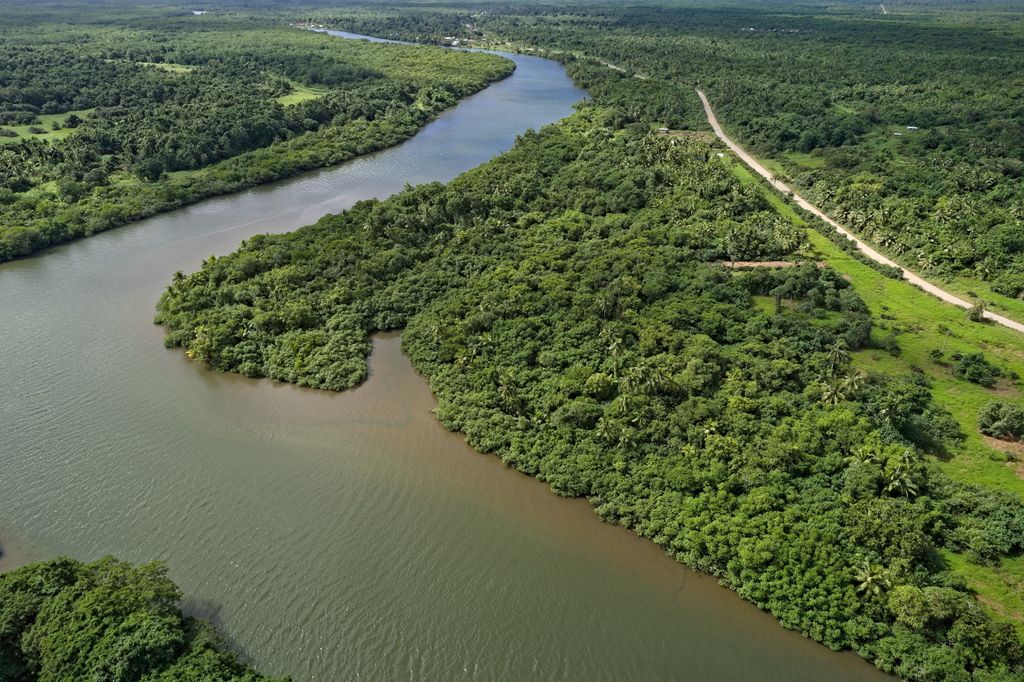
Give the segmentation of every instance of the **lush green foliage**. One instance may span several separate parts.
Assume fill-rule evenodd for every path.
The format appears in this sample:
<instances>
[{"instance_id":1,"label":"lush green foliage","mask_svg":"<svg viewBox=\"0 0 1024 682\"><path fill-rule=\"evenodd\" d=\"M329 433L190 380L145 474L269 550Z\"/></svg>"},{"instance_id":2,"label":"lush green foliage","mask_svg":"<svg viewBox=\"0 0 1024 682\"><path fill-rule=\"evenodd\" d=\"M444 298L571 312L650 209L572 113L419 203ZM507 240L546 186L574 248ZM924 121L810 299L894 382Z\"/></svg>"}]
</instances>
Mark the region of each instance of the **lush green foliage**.
<instances>
[{"instance_id":1,"label":"lush green foliage","mask_svg":"<svg viewBox=\"0 0 1024 682\"><path fill-rule=\"evenodd\" d=\"M953 362L952 369L954 376L988 387L992 387L1002 375L1002 371L987 360L982 353L975 353L961 354L957 353L952 356Z\"/></svg>"},{"instance_id":2,"label":"lush green foliage","mask_svg":"<svg viewBox=\"0 0 1024 682\"><path fill-rule=\"evenodd\" d=\"M935 273L971 272L1011 296L1024 289L1021 231L1022 67L1016 27L962 14L955 25L942 14L866 18L849 12L764 5L751 9L608 7L310 10L289 17L428 42L445 35L554 50L598 102L563 125L523 136L513 151L447 185L414 187L385 202L367 202L290 235L256 237L192 275L178 274L159 305L169 343L216 368L340 391L364 380L372 332L405 327L404 346L439 398L438 417L479 449L544 480L559 494L588 497L603 517L631 528L816 640L855 651L909 680L1021 679L1024 669L1021 641L1009 625L993 619L966 587L965 576L1000 570L1024 551L1024 509L1016 495L949 480L925 454L947 454L961 436L951 415L932 401L932 376L983 392L1009 374L972 348L944 353L951 331L923 330L935 366L913 371L895 359L910 332L882 313L882 337L852 285L833 270L812 267L732 273L708 261L792 258L804 235L698 140L652 137L650 127L703 128L693 85L706 89L724 121L825 207L908 263ZM427 68L354 53L336 61L317 49L323 37L233 23L183 27L163 34L141 21L130 29L76 28L85 47L61 56L81 80L27 77L53 47L11 51L4 62L14 78L2 114L17 141L0 148L30 150L32 173L103 128L113 106L101 83L131 82L142 98L159 86L169 106L155 136L147 113L116 120L127 146L97 186L85 175L100 169L86 153L60 164L83 163L81 176L27 176L28 189L0 194L0 205L63 210L88 232L214 191L225 191L337 160L407 136L436 108L423 90L430 81L438 107L501 74L483 61L469 82L452 86L469 62ZM243 83L240 138L178 97L195 83L195 96L217 98ZM960 422L1005 439L1024 422L1012 403L996 402ZM180 140L209 133L210 159ZM872 345L890 353L851 352ZM847 241L825 232L841 250Z\"/></svg>"},{"instance_id":3,"label":"lush green foliage","mask_svg":"<svg viewBox=\"0 0 1024 682\"><path fill-rule=\"evenodd\" d=\"M1018 439L1024 436L1024 409L1013 403L998 401L992 401L983 407L978 414L978 428L983 434L1002 439Z\"/></svg>"},{"instance_id":4,"label":"lush green foliage","mask_svg":"<svg viewBox=\"0 0 1024 682\"><path fill-rule=\"evenodd\" d=\"M362 31L434 41L444 34L483 42L545 48L569 62L577 75L603 103L616 105L626 119L657 122L674 127L706 127L692 88L698 85L708 94L723 124L745 143L777 162L779 176L790 176L803 194L907 265L935 275L967 274L989 282L994 291L1014 298L1024 293L1024 56L1019 16L994 10L938 11L924 3L882 14L878 5L860 3L833 8L821 3L766 3L733 7L605 5L548 8L542 4L419 11L384 9L314 13L317 18ZM623 70L600 77L593 73L601 67L597 59Z\"/></svg>"},{"instance_id":5,"label":"lush green foliage","mask_svg":"<svg viewBox=\"0 0 1024 682\"><path fill-rule=\"evenodd\" d=\"M180 608L181 594L160 563L135 566L109 558L89 564L62 558L30 565L0 576L0 679L10 682L92 680L115 682L212 682L221 681L256 682L271 680L244 666L225 648L210 625L184 617Z\"/></svg>"},{"instance_id":6,"label":"lush green foliage","mask_svg":"<svg viewBox=\"0 0 1024 682\"><path fill-rule=\"evenodd\" d=\"M489 55L342 40L261 20L232 17L122 17L115 29L103 18L87 13L74 25L17 24L0 31L0 124L51 121L53 132L30 133L0 145L0 261L27 254L45 246L89 234L204 197L274 180L389 146L408 137L445 107L512 71L512 62ZM312 94L285 106L296 87Z\"/></svg>"},{"instance_id":7,"label":"lush green foliage","mask_svg":"<svg viewBox=\"0 0 1024 682\"><path fill-rule=\"evenodd\" d=\"M939 557L940 547L967 553L981 563L1020 553L1024 539L1024 507L1013 497L952 483L927 464L922 454L958 437L956 424L931 402L928 384L918 375L863 375L851 368L848 350L867 343L872 329L863 304L846 281L830 270L807 267L733 274L706 261L733 258L778 258L801 246L801 238L750 186L741 184L702 142L653 137L644 126L617 128L622 112L594 106L560 125L523 136L512 151L448 184L412 188L384 202L367 202L292 234L252 238L231 256L209 259L198 273L178 276L161 301L158 321L169 326L168 343L218 368L339 390L363 380L369 333L405 326L404 346L439 398L438 417L481 451L495 453L510 465L547 481L559 494L588 497L602 516L650 538L686 564L708 572L791 626L834 648L852 647L885 669L916 680L1005 678L1022 671L1022 646L1011 626L991 620Z\"/></svg>"}]
</instances>

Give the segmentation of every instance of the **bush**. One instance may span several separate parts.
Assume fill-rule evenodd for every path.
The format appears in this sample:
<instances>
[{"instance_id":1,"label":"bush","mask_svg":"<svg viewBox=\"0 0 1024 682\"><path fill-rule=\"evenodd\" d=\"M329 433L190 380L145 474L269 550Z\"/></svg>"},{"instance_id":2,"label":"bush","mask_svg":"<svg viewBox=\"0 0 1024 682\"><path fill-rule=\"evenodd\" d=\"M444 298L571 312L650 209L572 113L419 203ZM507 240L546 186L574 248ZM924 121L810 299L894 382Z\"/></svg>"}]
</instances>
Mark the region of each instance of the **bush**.
<instances>
[{"instance_id":1,"label":"bush","mask_svg":"<svg viewBox=\"0 0 1024 682\"><path fill-rule=\"evenodd\" d=\"M975 322L985 322L985 314L986 308L984 303L979 301L968 309L967 314L969 320Z\"/></svg>"},{"instance_id":2,"label":"bush","mask_svg":"<svg viewBox=\"0 0 1024 682\"><path fill-rule=\"evenodd\" d=\"M1024 409L1014 404L1000 401L993 401L984 406L978 413L978 427L980 432L989 436L1002 439L1018 439L1024 435Z\"/></svg>"},{"instance_id":3,"label":"bush","mask_svg":"<svg viewBox=\"0 0 1024 682\"><path fill-rule=\"evenodd\" d=\"M957 353L952 356L955 361L952 368L953 375L958 378L987 387L992 387L1003 374L1002 370L988 362L982 353L975 353L961 354Z\"/></svg>"},{"instance_id":4,"label":"bush","mask_svg":"<svg viewBox=\"0 0 1024 682\"><path fill-rule=\"evenodd\" d=\"M897 340L895 332L891 332L879 341L879 347L887 352L894 357L898 357L901 353L901 349Z\"/></svg>"}]
</instances>

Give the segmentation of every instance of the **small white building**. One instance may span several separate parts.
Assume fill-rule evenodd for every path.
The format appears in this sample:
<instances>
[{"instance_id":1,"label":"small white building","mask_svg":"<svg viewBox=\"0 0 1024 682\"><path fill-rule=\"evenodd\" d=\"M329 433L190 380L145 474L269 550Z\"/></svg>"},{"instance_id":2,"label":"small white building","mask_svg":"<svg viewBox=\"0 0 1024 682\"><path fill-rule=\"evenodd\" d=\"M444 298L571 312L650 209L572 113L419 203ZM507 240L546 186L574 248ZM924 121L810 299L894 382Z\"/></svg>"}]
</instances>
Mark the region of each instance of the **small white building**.
<instances>
[{"instance_id":1,"label":"small white building","mask_svg":"<svg viewBox=\"0 0 1024 682\"><path fill-rule=\"evenodd\" d=\"M906 127L908 131L917 131L919 128L916 126L908 126Z\"/></svg>"}]
</instances>

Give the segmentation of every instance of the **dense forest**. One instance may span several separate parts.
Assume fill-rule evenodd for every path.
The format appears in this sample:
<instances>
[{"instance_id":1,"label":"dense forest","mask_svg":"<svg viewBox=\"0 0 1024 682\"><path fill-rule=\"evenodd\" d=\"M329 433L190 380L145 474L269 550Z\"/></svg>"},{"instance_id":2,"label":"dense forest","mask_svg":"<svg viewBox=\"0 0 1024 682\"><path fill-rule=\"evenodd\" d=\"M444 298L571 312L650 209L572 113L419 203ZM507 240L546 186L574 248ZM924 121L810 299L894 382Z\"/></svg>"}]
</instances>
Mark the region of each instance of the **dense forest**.
<instances>
[{"instance_id":1,"label":"dense forest","mask_svg":"<svg viewBox=\"0 0 1024 682\"><path fill-rule=\"evenodd\" d=\"M167 577L165 567L157 563L135 566L108 557L89 564L60 557L0 575L0 679L9 682L33 682L37 680L90 680L167 682L198 681L273 682L239 662L236 656L225 648L211 625L182 615L180 589Z\"/></svg>"},{"instance_id":2,"label":"dense forest","mask_svg":"<svg viewBox=\"0 0 1024 682\"><path fill-rule=\"evenodd\" d=\"M708 261L779 258L801 248L804 234L772 210L762 193L738 181L702 141L653 136L645 125L619 126L619 110L592 104L561 124L522 136L512 151L446 185L413 187L385 201L368 201L291 234L258 236L227 257L209 258L198 273L177 276L160 303L157 321L169 327L167 342L215 368L338 390L364 380L370 333L404 327L403 345L438 397L437 416L477 448L548 482L559 495L588 497L601 516L653 540L685 564L707 572L792 627L834 648L852 648L883 669L912 680L1009 679L1024 672L1024 649L1012 625L990 618L938 553L951 548L982 564L1020 553L1024 544L1024 505L1014 496L952 481L925 458L959 438L958 425L932 399L924 376L861 373L851 365L851 352L871 342L872 321L852 286L833 270L812 265L776 270L731 271Z\"/></svg>"},{"instance_id":3,"label":"dense forest","mask_svg":"<svg viewBox=\"0 0 1024 682\"><path fill-rule=\"evenodd\" d=\"M513 63L500 57L430 48L348 41L294 28L274 20L228 15L178 16L170 11L121 18L116 27L108 26L102 13L83 12L74 24L33 23L27 19L0 27L0 261L26 255L46 246L90 234L202 198L274 180L387 147L410 136L442 110L512 71Z\"/></svg>"},{"instance_id":4,"label":"dense forest","mask_svg":"<svg viewBox=\"0 0 1024 682\"><path fill-rule=\"evenodd\" d=\"M779 177L790 178L803 194L904 265L934 278L956 278L967 288L995 299L1024 296L1024 55L1019 16L995 4L988 10L973 4L947 10L934 2L892 7L884 15L878 5L865 2L825 8L821 4L764 2L740 7L583 5L550 7L542 3L508 6L480 3L449 9L382 9L309 11L321 21L371 33L435 42L448 35L476 44L503 44L520 49L539 49L564 60L582 60L575 68L594 94L617 102L628 119L654 121L670 127L707 129L694 88L699 85L708 95L726 129L773 163ZM597 60L619 67L614 80L595 73L601 65Z\"/></svg>"}]
</instances>

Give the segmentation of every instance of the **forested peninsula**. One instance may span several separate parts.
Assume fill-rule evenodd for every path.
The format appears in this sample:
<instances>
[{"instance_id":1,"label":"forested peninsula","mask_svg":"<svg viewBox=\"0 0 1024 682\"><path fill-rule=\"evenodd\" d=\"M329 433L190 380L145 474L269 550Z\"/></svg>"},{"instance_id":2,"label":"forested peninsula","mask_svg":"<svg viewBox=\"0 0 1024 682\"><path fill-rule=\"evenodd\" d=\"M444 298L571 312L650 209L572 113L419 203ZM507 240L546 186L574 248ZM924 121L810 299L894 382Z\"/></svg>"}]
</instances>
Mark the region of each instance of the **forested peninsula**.
<instances>
[{"instance_id":1,"label":"forested peninsula","mask_svg":"<svg viewBox=\"0 0 1024 682\"><path fill-rule=\"evenodd\" d=\"M370 333L404 327L403 345L438 397L437 416L477 448L546 481L561 495L588 497L601 516L653 540L685 564L710 573L790 626L834 648L853 648L883 669L910 679L1009 679L1022 665L1021 639L1011 624L990 617L939 553L955 550L982 564L1020 553L1024 539L1024 505L1013 495L951 480L928 461L959 437L957 422L931 398L926 376L865 373L853 364L850 353L874 344L870 313L850 283L833 270L809 263L801 267L735 273L708 262L799 257L804 232L775 211L761 190L740 181L703 141L655 136L646 125L622 125L622 110L597 102L559 125L522 136L512 151L446 185L417 186L384 201L368 201L291 234L251 238L231 256L209 259L198 273L177 276L160 303L157 321L169 327L167 341L214 368L340 391L364 380Z\"/></svg>"},{"instance_id":2,"label":"forested peninsula","mask_svg":"<svg viewBox=\"0 0 1024 682\"><path fill-rule=\"evenodd\" d=\"M111 27L106 6L83 10L73 23L49 6L8 8L0 32L0 262L209 197L277 180L391 146L410 137L445 108L512 72L515 64L501 57L425 47L347 41L289 26L271 17L224 13L197 16L167 7L137 9Z\"/></svg>"}]
</instances>

